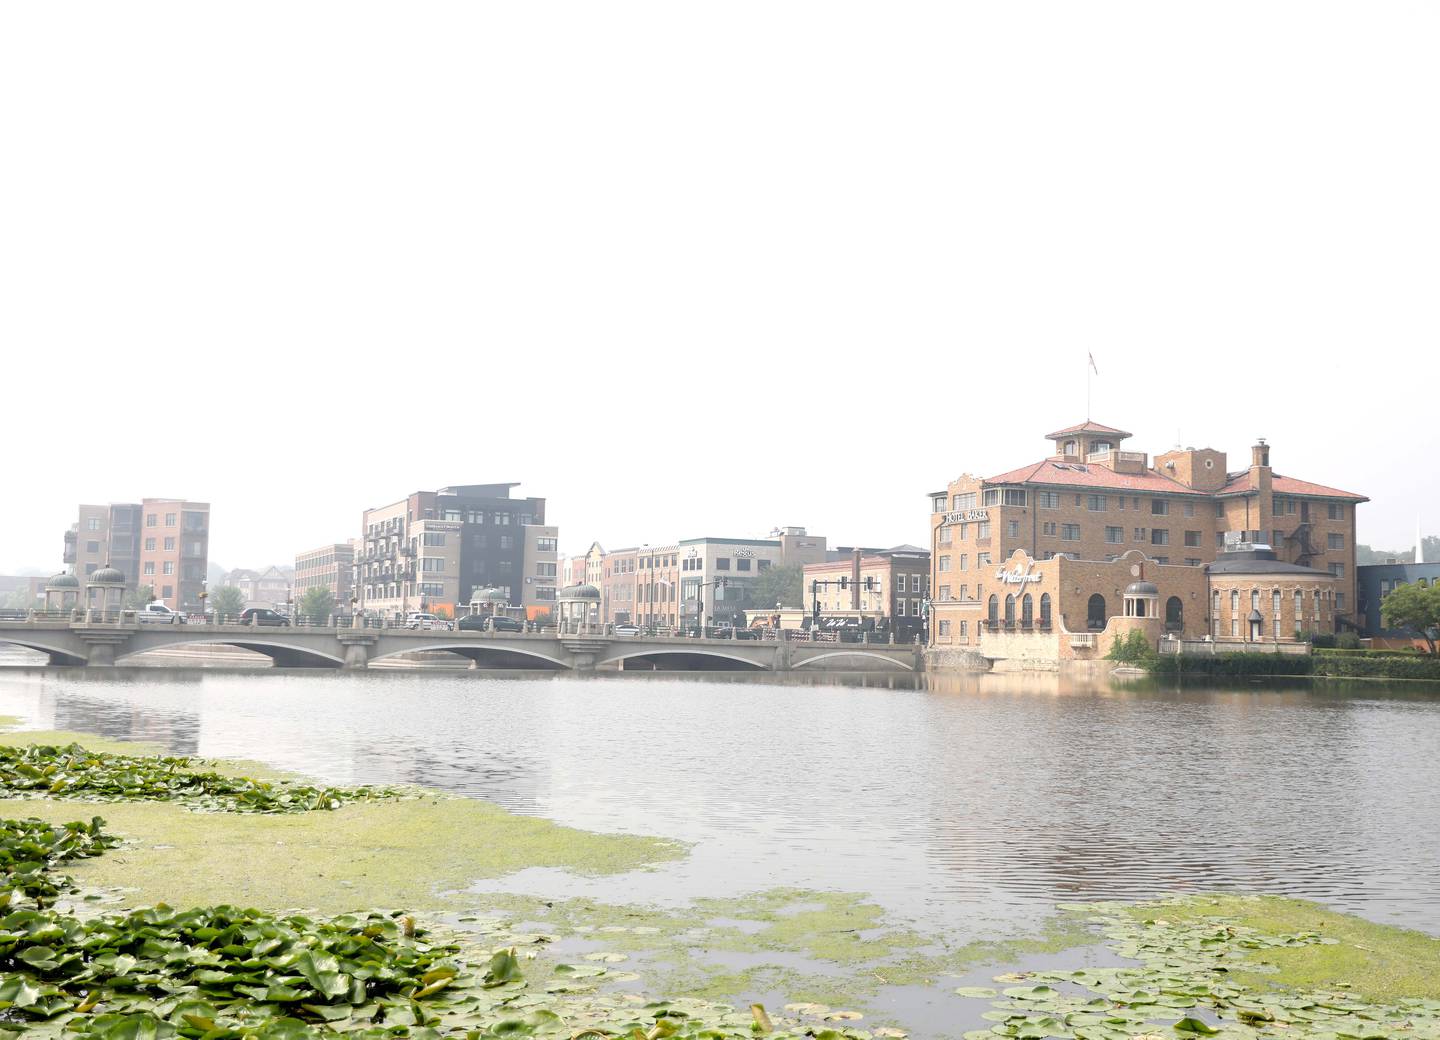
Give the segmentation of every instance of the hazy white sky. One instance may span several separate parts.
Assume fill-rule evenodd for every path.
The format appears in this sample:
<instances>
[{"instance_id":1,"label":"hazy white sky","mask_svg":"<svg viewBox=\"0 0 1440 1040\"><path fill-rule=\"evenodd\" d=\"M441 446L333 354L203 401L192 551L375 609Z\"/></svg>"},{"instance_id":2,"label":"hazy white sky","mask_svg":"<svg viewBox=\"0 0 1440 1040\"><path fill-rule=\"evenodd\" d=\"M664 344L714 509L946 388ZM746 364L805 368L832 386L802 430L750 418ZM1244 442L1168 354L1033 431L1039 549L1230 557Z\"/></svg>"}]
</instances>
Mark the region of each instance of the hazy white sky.
<instances>
[{"instance_id":1,"label":"hazy white sky","mask_svg":"<svg viewBox=\"0 0 1440 1040\"><path fill-rule=\"evenodd\" d=\"M1045 432L1084 418L1086 351L1099 362L1093 417L1136 432L1138 449L1211 444L1242 465L1255 435L1269 437L1277 471L1365 493L1360 540L1391 547L1411 544L1417 511L1439 530L1440 278L1440 6L1429 3L761 3L284 3L5 4L0 10L0 376L6 408L0 570L57 566L75 504L175 494L213 503L212 559L230 567L266 563L357 533L361 509L442 484L517 480L548 501L565 550L802 524L841 543L890 544L924 539L928 493L963 471L991 474L1041 457Z\"/></svg>"}]
</instances>

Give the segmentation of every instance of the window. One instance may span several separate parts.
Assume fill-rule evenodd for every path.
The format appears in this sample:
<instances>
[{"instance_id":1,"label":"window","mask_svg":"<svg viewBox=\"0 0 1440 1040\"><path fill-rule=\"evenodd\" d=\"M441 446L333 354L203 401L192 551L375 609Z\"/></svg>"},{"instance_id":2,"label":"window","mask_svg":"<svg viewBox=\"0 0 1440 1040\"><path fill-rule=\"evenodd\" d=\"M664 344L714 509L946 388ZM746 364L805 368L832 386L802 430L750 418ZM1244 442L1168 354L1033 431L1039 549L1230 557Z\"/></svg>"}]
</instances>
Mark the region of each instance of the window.
<instances>
[{"instance_id":1,"label":"window","mask_svg":"<svg viewBox=\"0 0 1440 1040\"><path fill-rule=\"evenodd\" d=\"M1335 598L1334 607L1337 612L1341 612L1345 611L1345 594L1342 590L1335 593Z\"/></svg>"},{"instance_id":2,"label":"window","mask_svg":"<svg viewBox=\"0 0 1440 1040\"><path fill-rule=\"evenodd\" d=\"M98 517L89 517L87 520L87 524L86 529L89 531L96 531L100 530L100 522Z\"/></svg>"},{"instance_id":3,"label":"window","mask_svg":"<svg viewBox=\"0 0 1440 1040\"><path fill-rule=\"evenodd\" d=\"M976 505L976 492L956 493L952 499L952 511L963 511L974 509Z\"/></svg>"},{"instance_id":4,"label":"window","mask_svg":"<svg viewBox=\"0 0 1440 1040\"><path fill-rule=\"evenodd\" d=\"M176 513L165 513L165 527L172 527L176 526Z\"/></svg>"},{"instance_id":5,"label":"window","mask_svg":"<svg viewBox=\"0 0 1440 1040\"><path fill-rule=\"evenodd\" d=\"M758 571L762 572L767 570L771 567L772 561L763 559L757 561L757 567Z\"/></svg>"},{"instance_id":6,"label":"window","mask_svg":"<svg viewBox=\"0 0 1440 1040\"><path fill-rule=\"evenodd\" d=\"M727 571L731 569L730 564L731 563L730 559L721 557L723 558L717 558L715 562L715 569L718 571Z\"/></svg>"},{"instance_id":7,"label":"window","mask_svg":"<svg viewBox=\"0 0 1440 1040\"><path fill-rule=\"evenodd\" d=\"M1215 517L1218 519L1225 519L1225 504L1221 501L1216 501L1214 506L1215 510Z\"/></svg>"},{"instance_id":8,"label":"window","mask_svg":"<svg viewBox=\"0 0 1440 1040\"><path fill-rule=\"evenodd\" d=\"M1279 529L1275 529L1273 533L1273 540L1271 543L1272 547L1282 547L1286 539L1285 533Z\"/></svg>"},{"instance_id":9,"label":"window","mask_svg":"<svg viewBox=\"0 0 1440 1040\"><path fill-rule=\"evenodd\" d=\"M557 564L553 563L541 562L536 564L536 575L544 577L554 577L557 573Z\"/></svg>"},{"instance_id":10,"label":"window","mask_svg":"<svg viewBox=\"0 0 1440 1040\"><path fill-rule=\"evenodd\" d=\"M1224 549L1224 536L1225 532L1217 531L1215 535L1215 547L1217 551Z\"/></svg>"},{"instance_id":11,"label":"window","mask_svg":"<svg viewBox=\"0 0 1440 1040\"><path fill-rule=\"evenodd\" d=\"M932 511L935 513L944 513L947 499L944 495L934 496L932 503Z\"/></svg>"},{"instance_id":12,"label":"window","mask_svg":"<svg viewBox=\"0 0 1440 1040\"><path fill-rule=\"evenodd\" d=\"M512 536L508 535L501 535L499 538L499 548L502 550L509 550L514 548L514 541Z\"/></svg>"},{"instance_id":13,"label":"window","mask_svg":"<svg viewBox=\"0 0 1440 1040\"><path fill-rule=\"evenodd\" d=\"M1042 523L1042 535L1054 537L1058 531L1057 523L1052 521L1047 521Z\"/></svg>"},{"instance_id":14,"label":"window","mask_svg":"<svg viewBox=\"0 0 1440 1040\"><path fill-rule=\"evenodd\" d=\"M940 555L938 563L938 570L942 573L949 572L951 568L951 557L948 555Z\"/></svg>"},{"instance_id":15,"label":"window","mask_svg":"<svg viewBox=\"0 0 1440 1040\"><path fill-rule=\"evenodd\" d=\"M911 599L911 616L918 617L922 617L923 613L922 608L922 601L919 599Z\"/></svg>"},{"instance_id":16,"label":"window","mask_svg":"<svg viewBox=\"0 0 1440 1040\"><path fill-rule=\"evenodd\" d=\"M1042 491L1037 493L1037 507L1042 508L1058 508L1060 504L1059 497L1059 493Z\"/></svg>"},{"instance_id":17,"label":"window","mask_svg":"<svg viewBox=\"0 0 1440 1040\"><path fill-rule=\"evenodd\" d=\"M952 528L947 525L939 527L938 540L938 544L947 546L953 544L952 539Z\"/></svg>"},{"instance_id":18,"label":"window","mask_svg":"<svg viewBox=\"0 0 1440 1040\"><path fill-rule=\"evenodd\" d=\"M1169 514L1169 501L1164 499L1156 498L1151 500L1151 511L1152 515L1164 516Z\"/></svg>"},{"instance_id":19,"label":"window","mask_svg":"<svg viewBox=\"0 0 1440 1040\"><path fill-rule=\"evenodd\" d=\"M1073 456L1077 454L1078 446L1076 440L1066 440L1063 445L1062 454L1068 456Z\"/></svg>"},{"instance_id":20,"label":"window","mask_svg":"<svg viewBox=\"0 0 1440 1040\"><path fill-rule=\"evenodd\" d=\"M1202 535L1200 531L1188 530L1184 532L1184 545L1187 547L1199 547L1201 544L1201 539Z\"/></svg>"},{"instance_id":21,"label":"window","mask_svg":"<svg viewBox=\"0 0 1440 1040\"><path fill-rule=\"evenodd\" d=\"M1343 579L1345 564L1340 562L1332 562L1328 566L1329 572L1332 576Z\"/></svg>"},{"instance_id":22,"label":"window","mask_svg":"<svg viewBox=\"0 0 1440 1040\"><path fill-rule=\"evenodd\" d=\"M941 620L939 623L939 635L943 638L948 638L951 634L951 623L947 620Z\"/></svg>"},{"instance_id":23,"label":"window","mask_svg":"<svg viewBox=\"0 0 1440 1040\"><path fill-rule=\"evenodd\" d=\"M1026 489L1020 488L1007 488L1003 490L1002 501L1004 505L1011 506L1025 506L1028 502L1028 497Z\"/></svg>"},{"instance_id":24,"label":"window","mask_svg":"<svg viewBox=\"0 0 1440 1040\"><path fill-rule=\"evenodd\" d=\"M1062 540L1080 540L1080 525L1067 523L1062 525L1061 534Z\"/></svg>"},{"instance_id":25,"label":"window","mask_svg":"<svg viewBox=\"0 0 1440 1040\"><path fill-rule=\"evenodd\" d=\"M1020 530L1020 525L1018 520L1009 520L1007 523L1007 535L1010 537L1015 538L1019 536Z\"/></svg>"},{"instance_id":26,"label":"window","mask_svg":"<svg viewBox=\"0 0 1440 1040\"><path fill-rule=\"evenodd\" d=\"M162 598L172 598L174 595L174 589L173 585L162 585Z\"/></svg>"},{"instance_id":27,"label":"window","mask_svg":"<svg viewBox=\"0 0 1440 1040\"><path fill-rule=\"evenodd\" d=\"M1294 604L1294 632L1296 636L1299 636L1303 630L1304 595L1302 590L1296 589L1293 594Z\"/></svg>"},{"instance_id":28,"label":"window","mask_svg":"<svg viewBox=\"0 0 1440 1040\"><path fill-rule=\"evenodd\" d=\"M1133 530L1133 540L1137 542L1144 542L1147 538L1148 529L1143 527L1135 527Z\"/></svg>"},{"instance_id":29,"label":"window","mask_svg":"<svg viewBox=\"0 0 1440 1040\"><path fill-rule=\"evenodd\" d=\"M738 558L736 561L736 567L737 571L750 571L752 561L748 558Z\"/></svg>"},{"instance_id":30,"label":"window","mask_svg":"<svg viewBox=\"0 0 1440 1040\"><path fill-rule=\"evenodd\" d=\"M1272 616L1273 634L1278 639L1280 635L1281 613L1281 603L1282 601L1281 592L1278 588L1272 591Z\"/></svg>"},{"instance_id":31,"label":"window","mask_svg":"<svg viewBox=\"0 0 1440 1040\"><path fill-rule=\"evenodd\" d=\"M959 622L959 638L963 641L968 641L968 622L964 620Z\"/></svg>"},{"instance_id":32,"label":"window","mask_svg":"<svg viewBox=\"0 0 1440 1040\"><path fill-rule=\"evenodd\" d=\"M174 536L168 536L164 538L164 550L168 552L173 552L176 548L176 540Z\"/></svg>"},{"instance_id":33,"label":"window","mask_svg":"<svg viewBox=\"0 0 1440 1040\"><path fill-rule=\"evenodd\" d=\"M1333 502L1327 504L1327 515L1329 520L1334 521L1344 520L1343 504Z\"/></svg>"},{"instance_id":34,"label":"window","mask_svg":"<svg viewBox=\"0 0 1440 1040\"><path fill-rule=\"evenodd\" d=\"M988 506L999 505L1001 498L1001 489L997 488L988 488L983 491L983 505Z\"/></svg>"},{"instance_id":35,"label":"window","mask_svg":"<svg viewBox=\"0 0 1440 1040\"><path fill-rule=\"evenodd\" d=\"M155 573L155 565L153 561L147 561L143 564L142 573L146 576L153 576Z\"/></svg>"},{"instance_id":36,"label":"window","mask_svg":"<svg viewBox=\"0 0 1440 1040\"><path fill-rule=\"evenodd\" d=\"M896 576L896 592L903 592L907 591L907 575L902 573Z\"/></svg>"},{"instance_id":37,"label":"window","mask_svg":"<svg viewBox=\"0 0 1440 1040\"><path fill-rule=\"evenodd\" d=\"M1257 589L1252 589L1250 593L1250 610L1258 612L1260 603L1260 591Z\"/></svg>"},{"instance_id":38,"label":"window","mask_svg":"<svg viewBox=\"0 0 1440 1040\"><path fill-rule=\"evenodd\" d=\"M157 526L157 514L147 514L146 521L146 527L153 527Z\"/></svg>"},{"instance_id":39,"label":"window","mask_svg":"<svg viewBox=\"0 0 1440 1040\"><path fill-rule=\"evenodd\" d=\"M1089 511L1105 511L1107 507L1107 503L1106 496L1102 495L1091 494L1087 496L1087 507Z\"/></svg>"},{"instance_id":40,"label":"window","mask_svg":"<svg viewBox=\"0 0 1440 1040\"><path fill-rule=\"evenodd\" d=\"M1152 558L1156 564L1167 565L1171 562L1168 556L1156 556Z\"/></svg>"},{"instance_id":41,"label":"window","mask_svg":"<svg viewBox=\"0 0 1440 1040\"><path fill-rule=\"evenodd\" d=\"M1337 533L1329 533L1327 536L1327 548L1330 550L1340 550L1344 549L1344 535Z\"/></svg>"},{"instance_id":42,"label":"window","mask_svg":"<svg viewBox=\"0 0 1440 1040\"><path fill-rule=\"evenodd\" d=\"M987 520L977 523L977 531L976 533L977 539L988 539L991 537L990 524Z\"/></svg>"},{"instance_id":43,"label":"window","mask_svg":"<svg viewBox=\"0 0 1440 1040\"><path fill-rule=\"evenodd\" d=\"M1195 503L1192 501L1186 500L1183 505L1183 515L1186 517L1193 517L1195 514Z\"/></svg>"},{"instance_id":44,"label":"window","mask_svg":"<svg viewBox=\"0 0 1440 1040\"><path fill-rule=\"evenodd\" d=\"M961 553L958 557L958 569L965 572L968 568L968 554Z\"/></svg>"},{"instance_id":45,"label":"window","mask_svg":"<svg viewBox=\"0 0 1440 1040\"><path fill-rule=\"evenodd\" d=\"M898 617L902 617L906 616L906 601L903 599L896 599L895 614Z\"/></svg>"},{"instance_id":46,"label":"window","mask_svg":"<svg viewBox=\"0 0 1440 1040\"><path fill-rule=\"evenodd\" d=\"M1122 543L1124 538L1123 527L1117 526L1107 526L1105 529L1105 542L1112 544L1117 544Z\"/></svg>"},{"instance_id":47,"label":"window","mask_svg":"<svg viewBox=\"0 0 1440 1040\"><path fill-rule=\"evenodd\" d=\"M100 544L98 541L87 541L86 548L87 553L95 554L99 552Z\"/></svg>"},{"instance_id":48,"label":"window","mask_svg":"<svg viewBox=\"0 0 1440 1040\"><path fill-rule=\"evenodd\" d=\"M951 586L947 585L941 585L939 588L939 599L942 601L951 601Z\"/></svg>"},{"instance_id":49,"label":"window","mask_svg":"<svg viewBox=\"0 0 1440 1040\"><path fill-rule=\"evenodd\" d=\"M1187 558L1185 560L1185 566L1201 566L1203 562L1200 558Z\"/></svg>"},{"instance_id":50,"label":"window","mask_svg":"<svg viewBox=\"0 0 1440 1040\"><path fill-rule=\"evenodd\" d=\"M977 553L976 559L977 561L977 568L990 566L991 562L991 553L987 552Z\"/></svg>"},{"instance_id":51,"label":"window","mask_svg":"<svg viewBox=\"0 0 1440 1040\"><path fill-rule=\"evenodd\" d=\"M554 552L558 550L558 540L553 538L542 538L536 539L536 547L538 552Z\"/></svg>"},{"instance_id":52,"label":"window","mask_svg":"<svg viewBox=\"0 0 1440 1040\"><path fill-rule=\"evenodd\" d=\"M164 561L162 571L163 575L173 575L175 572L175 566L174 561Z\"/></svg>"},{"instance_id":53,"label":"window","mask_svg":"<svg viewBox=\"0 0 1440 1040\"><path fill-rule=\"evenodd\" d=\"M144 541L144 549L148 552L156 550L156 539L153 537L147 537Z\"/></svg>"},{"instance_id":54,"label":"window","mask_svg":"<svg viewBox=\"0 0 1440 1040\"><path fill-rule=\"evenodd\" d=\"M422 537L422 544L426 546L443 547L446 543L446 537L444 533L438 532L425 532Z\"/></svg>"}]
</instances>

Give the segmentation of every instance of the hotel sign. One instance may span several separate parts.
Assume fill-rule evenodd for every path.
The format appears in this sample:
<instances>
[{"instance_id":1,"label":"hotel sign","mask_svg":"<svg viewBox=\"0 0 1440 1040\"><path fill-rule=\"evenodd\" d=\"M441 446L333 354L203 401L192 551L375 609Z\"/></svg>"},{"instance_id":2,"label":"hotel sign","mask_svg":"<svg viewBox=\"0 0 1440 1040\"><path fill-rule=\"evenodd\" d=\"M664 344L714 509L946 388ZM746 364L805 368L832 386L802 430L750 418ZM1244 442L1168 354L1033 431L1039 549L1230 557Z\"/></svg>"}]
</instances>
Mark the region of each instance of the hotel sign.
<instances>
[{"instance_id":1,"label":"hotel sign","mask_svg":"<svg viewBox=\"0 0 1440 1040\"><path fill-rule=\"evenodd\" d=\"M982 522L988 520L988 509L973 509L969 510L944 513L942 517L942 525L946 525L967 522Z\"/></svg>"},{"instance_id":2,"label":"hotel sign","mask_svg":"<svg viewBox=\"0 0 1440 1040\"><path fill-rule=\"evenodd\" d=\"M1041 581L1043 575L1036 573L1030 573L1028 565L1025 571L1018 569L1008 571L1002 568L996 571L996 578L1003 584L1022 584ZM1034 566L1032 561L1030 566Z\"/></svg>"}]
</instances>

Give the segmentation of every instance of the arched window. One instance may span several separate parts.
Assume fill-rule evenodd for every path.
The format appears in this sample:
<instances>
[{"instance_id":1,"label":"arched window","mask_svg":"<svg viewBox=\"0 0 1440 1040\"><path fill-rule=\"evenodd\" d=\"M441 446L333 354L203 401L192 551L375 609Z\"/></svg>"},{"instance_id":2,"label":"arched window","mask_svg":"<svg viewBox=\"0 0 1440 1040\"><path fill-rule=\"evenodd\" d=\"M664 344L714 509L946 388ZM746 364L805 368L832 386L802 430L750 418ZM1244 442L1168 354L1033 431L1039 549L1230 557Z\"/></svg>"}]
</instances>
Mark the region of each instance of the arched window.
<instances>
[{"instance_id":1,"label":"arched window","mask_svg":"<svg viewBox=\"0 0 1440 1040\"><path fill-rule=\"evenodd\" d=\"M1051 598L1049 593L1042 593L1040 600L1040 624L1042 628L1049 628L1051 624Z\"/></svg>"},{"instance_id":2,"label":"arched window","mask_svg":"<svg viewBox=\"0 0 1440 1040\"><path fill-rule=\"evenodd\" d=\"M1183 604L1180 598L1176 596L1172 596L1167 599L1165 610L1165 626L1167 630L1177 631L1183 628Z\"/></svg>"},{"instance_id":3,"label":"arched window","mask_svg":"<svg viewBox=\"0 0 1440 1040\"><path fill-rule=\"evenodd\" d=\"M988 621L993 626L998 623L998 599L996 595L992 594L988 600L987 609Z\"/></svg>"},{"instance_id":4,"label":"arched window","mask_svg":"<svg viewBox=\"0 0 1440 1040\"><path fill-rule=\"evenodd\" d=\"M1221 599L1219 590L1214 590L1212 594L1212 617L1217 620L1220 616L1221 604Z\"/></svg>"},{"instance_id":5,"label":"arched window","mask_svg":"<svg viewBox=\"0 0 1440 1040\"><path fill-rule=\"evenodd\" d=\"M1096 593L1089 598L1087 608L1087 627L1092 630L1103 630L1106 622L1107 608L1104 594Z\"/></svg>"},{"instance_id":6,"label":"arched window","mask_svg":"<svg viewBox=\"0 0 1440 1040\"><path fill-rule=\"evenodd\" d=\"M1230 607L1232 618L1238 616L1240 609L1240 594L1238 589L1232 589L1230 596Z\"/></svg>"},{"instance_id":7,"label":"arched window","mask_svg":"<svg viewBox=\"0 0 1440 1040\"><path fill-rule=\"evenodd\" d=\"M1015 598L1013 594L1007 594L1005 601L1005 624L1007 628L1013 628L1015 623Z\"/></svg>"},{"instance_id":8,"label":"arched window","mask_svg":"<svg viewBox=\"0 0 1440 1040\"><path fill-rule=\"evenodd\" d=\"M1022 626L1027 629L1033 627L1033 597L1028 593L1023 595L1021 602L1021 618Z\"/></svg>"}]
</instances>

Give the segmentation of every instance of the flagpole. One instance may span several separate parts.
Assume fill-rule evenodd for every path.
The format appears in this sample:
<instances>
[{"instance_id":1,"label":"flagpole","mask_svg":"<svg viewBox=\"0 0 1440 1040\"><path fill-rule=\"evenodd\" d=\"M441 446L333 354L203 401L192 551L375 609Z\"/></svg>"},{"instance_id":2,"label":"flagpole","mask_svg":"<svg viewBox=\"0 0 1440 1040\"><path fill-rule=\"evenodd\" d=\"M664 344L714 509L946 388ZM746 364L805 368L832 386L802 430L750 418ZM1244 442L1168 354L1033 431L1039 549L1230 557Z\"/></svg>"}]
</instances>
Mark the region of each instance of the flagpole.
<instances>
[{"instance_id":1,"label":"flagpole","mask_svg":"<svg viewBox=\"0 0 1440 1040\"><path fill-rule=\"evenodd\" d=\"M1091 370L1092 366L1087 355L1086 375L1087 379L1087 392L1086 421L1090 422L1091 412Z\"/></svg>"}]
</instances>

